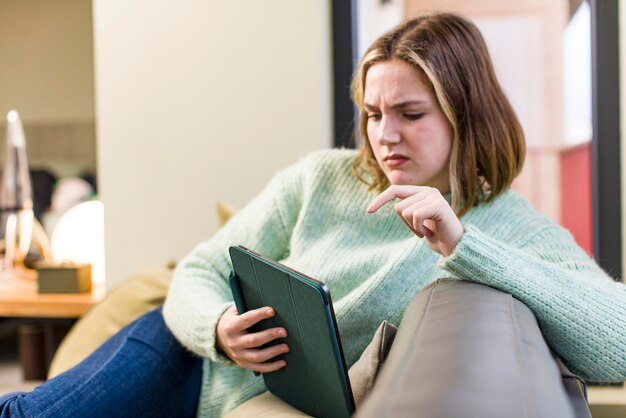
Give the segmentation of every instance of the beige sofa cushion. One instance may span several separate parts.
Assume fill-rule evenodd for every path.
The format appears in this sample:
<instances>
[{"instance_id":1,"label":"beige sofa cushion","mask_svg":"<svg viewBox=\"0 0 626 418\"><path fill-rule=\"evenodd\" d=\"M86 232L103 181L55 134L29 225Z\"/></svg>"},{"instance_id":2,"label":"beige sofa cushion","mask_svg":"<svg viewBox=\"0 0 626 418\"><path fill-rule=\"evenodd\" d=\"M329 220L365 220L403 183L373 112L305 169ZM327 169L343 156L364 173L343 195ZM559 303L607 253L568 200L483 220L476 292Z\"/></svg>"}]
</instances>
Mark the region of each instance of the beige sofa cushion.
<instances>
[{"instance_id":1,"label":"beige sofa cushion","mask_svg":"<svg viewBox=\"0 0 626 418\"><path fill-rule=\"evenodd\" d=\"M355 403L357 407L360 406L365 397L372 389L378 376L380 370L390 350L398 328L384 320L377 330L371 342L366 348L358 360L349 370L349 376Z\"/></svg>"},{"instance_id":2,"label":"beige sofa cushion","mask_svg":"<svg viewBox=\"0 0 626 418\"><path fill-rule=\"evenodd\" d=\"M224 418L248 418L252 417L259 418L283 418L306 417L310 417L309 415L293 407L267 391L243 403L226 415Z\"/></svg>"}]
</instances>

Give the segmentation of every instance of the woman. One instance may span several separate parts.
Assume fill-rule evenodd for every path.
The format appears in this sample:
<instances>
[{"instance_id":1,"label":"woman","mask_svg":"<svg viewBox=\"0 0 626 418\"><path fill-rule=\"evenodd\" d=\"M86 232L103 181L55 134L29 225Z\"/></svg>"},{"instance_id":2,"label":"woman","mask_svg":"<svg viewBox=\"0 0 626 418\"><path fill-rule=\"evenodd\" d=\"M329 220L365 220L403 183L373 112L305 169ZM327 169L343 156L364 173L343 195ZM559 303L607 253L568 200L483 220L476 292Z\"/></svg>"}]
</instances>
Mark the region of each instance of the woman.
<instances>
[{"instance_id":1,"label":"woman","mask_svg":"<svg viewBox=\"0 0 626 418\"><path fill-rule=\"evenodd\" d=\"M189 349L206 358L200 407L202 414L216 415L264 389L261 381L246 370L271 371L286 366L283 361L262 363L289 349L283 344L260 350L260 346L287 331L275 329L248 335L247 327L274 314L264 308L237 317L225 278L230 270L227 251L229 245L243 245L325 282L332 292L347 363L352 365L383 318L398 323L405 306L420 289L440 277L456 277L479 281L507 292L526 303L534 311L551 346L575 371L592 380L613 381L626 378L625 286L613 282L574 242L570 234L541 215L509 187L522 166L524 151L523 132L495 77L485 44L476 26L454 15L440 14L412 19L374 42L361 61L353 82L353 97L361 112L362 147L359 153L332 150L316 153L277 175L267 188L211 240L199 246L182 264L172 282L164 310L165 320L176 337ZM234 381L241 391L232 393Z\"/></svg>"},{"instance_id":2,"label":"woman","mask_svg":"<svg viewBox=\"0 0 626 418\"><path fill-rule=\"evenodd\" d=\"M549 344L574 371L591 380L618 381L626 379L626 286L613 282L574 242L570 234L541 215L509 187L523 165L524 139L517 119L497 82L483 39L474 25L455 15L436 14L411 20L378 39L364 55L353 81L353 98L361 111L362 149L319 151L276 175L267 188L210 240L199 245L177 268L162 312L167 326L184 347L204 359L198 409L199 416L219 416L265 389L262 380L249 371L271 372L285 366L285 362L271 360L290 348L283 344L261 349L261 345L285 335L289 330L273 329L258 333L247 333L248 327L275 314L270 306L237 316L227 282L230 266L228 246L243 245L325 282L332 292L347 364L354 363L383 318L398 324L404 309L418 291L439 278L454 277L477 281L502 290L525 302L537 316ZM199 380L197 363L167 354L163 356L174 370L179 363L189 368L179 374ZM191 411L195 406L194 381L180 392L171 392ZM142 381L136 392L154 392L174 377L160 375L152 384ZM160 315L153 312L143 324L122 332L134 336L143 326L156 330ZM157 371L127 364L127 376L151 376ZM107 386L99 371L90 376L91 388ZM144 407L165 413L157 395ZM95 362L90 358L67 374L71 374ZM106 361L115 365L123 349ZM123 345L118 335L106 344ZM24 406L37 391L20 398ZM54 389L55 379L42 386ZM122 395L115 392L107 397L117 399ZM103 369L116 375L112 365ZM138 349L126 356L134 360Z\"/></svg>"}]
</instances>

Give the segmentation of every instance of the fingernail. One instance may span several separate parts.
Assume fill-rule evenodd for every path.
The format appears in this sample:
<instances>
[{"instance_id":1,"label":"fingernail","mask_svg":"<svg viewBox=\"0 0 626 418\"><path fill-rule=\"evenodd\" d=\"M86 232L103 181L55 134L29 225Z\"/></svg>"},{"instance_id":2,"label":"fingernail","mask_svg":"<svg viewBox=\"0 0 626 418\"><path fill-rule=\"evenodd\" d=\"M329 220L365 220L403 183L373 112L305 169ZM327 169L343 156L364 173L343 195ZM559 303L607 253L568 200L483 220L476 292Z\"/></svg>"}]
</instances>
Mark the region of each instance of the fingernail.
<instances>
[{"instance_id":1,"label":"fingernail","mask_svg":"<svg viewBox=\"0 0 626 418\"><path fill-rule=\"evenodd\" d=\"M286 331L284 330L280 330L279 332L279 336L284 337L287 335Z\"/></svg>"},{"instance_id":2,"label":"fingernail","mask_svg":"<svg viewBox=\"0 0 626 418\"><path fill-rule=\"evenodd\" d=\"M274 313L273 309L269 308L271 309L267 309L266 312L267 315L272 316Z\"/></svg>"}]
</instances>

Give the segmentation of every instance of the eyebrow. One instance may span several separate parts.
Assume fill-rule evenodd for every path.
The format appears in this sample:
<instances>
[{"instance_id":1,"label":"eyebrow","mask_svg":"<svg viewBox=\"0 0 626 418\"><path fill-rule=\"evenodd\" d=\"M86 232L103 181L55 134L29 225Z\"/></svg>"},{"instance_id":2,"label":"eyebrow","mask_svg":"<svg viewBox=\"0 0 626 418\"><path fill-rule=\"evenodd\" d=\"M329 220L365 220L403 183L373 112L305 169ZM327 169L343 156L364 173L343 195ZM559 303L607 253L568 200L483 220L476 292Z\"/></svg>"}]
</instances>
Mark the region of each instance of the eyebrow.
<instances>
[{"instance_id":1,"label":"eyebrow","mask_svg":"<svg viewBox=\"0 0 626 418\"><path fill-rule=\"evenodd\" d=\"M391 108L395 109L400 108L404 108L418 105L422 105L427 104L427 101L423 100L409 100L411 101L406 101L393 104ZM368 103L364 103L364 107L369 110L374 109L378 108L377 107L373 105Z\"/></svg>"}]
</instances>

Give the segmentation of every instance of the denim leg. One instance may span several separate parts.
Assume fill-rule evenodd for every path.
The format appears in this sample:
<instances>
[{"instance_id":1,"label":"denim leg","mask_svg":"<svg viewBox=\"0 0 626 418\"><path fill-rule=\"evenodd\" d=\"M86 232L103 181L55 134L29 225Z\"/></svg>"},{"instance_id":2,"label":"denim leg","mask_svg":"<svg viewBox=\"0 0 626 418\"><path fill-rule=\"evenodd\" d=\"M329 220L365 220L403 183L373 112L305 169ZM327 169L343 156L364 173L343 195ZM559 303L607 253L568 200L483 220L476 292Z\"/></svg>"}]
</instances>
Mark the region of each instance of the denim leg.
<instances>
[{"instance_id":1,"label":"denim leg","mask_svg":"<svg viewBox=\"0 0 626 418\"><path fill-rule=\"evenodd\" d=\"M167 328L163 320L161 307L144 315L120 331L76 367L48 381L29 393L13 393L0 397L0 418L11 417L74 417L83 416L92 418L101 417L195 417L201 385L202 359L195 356L181 346Z\"/></svg>"}]
</instances>

